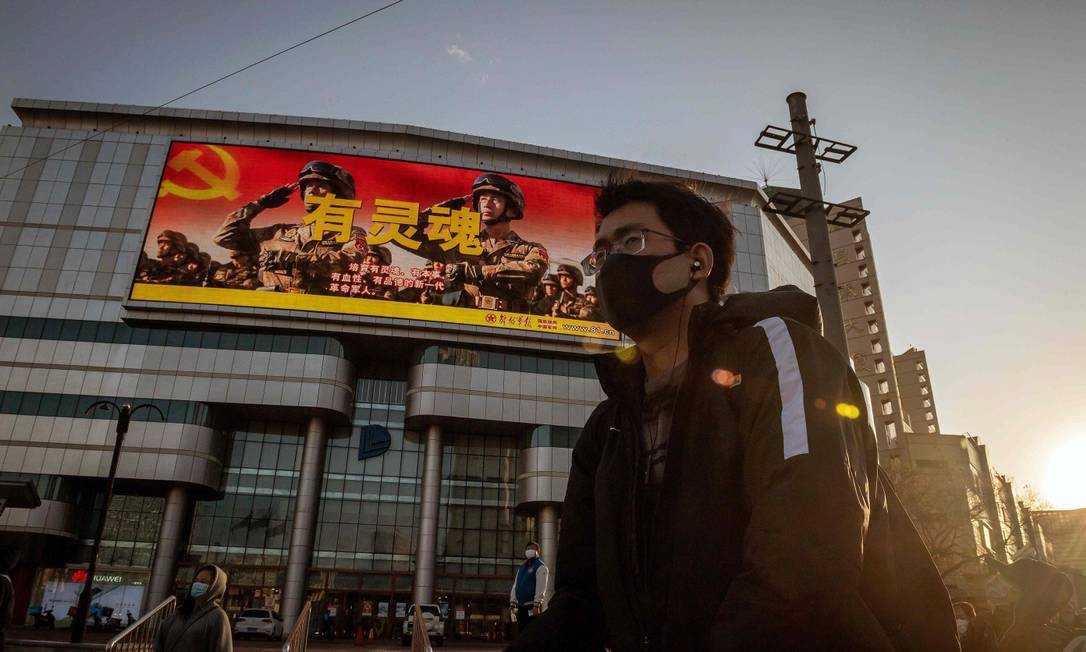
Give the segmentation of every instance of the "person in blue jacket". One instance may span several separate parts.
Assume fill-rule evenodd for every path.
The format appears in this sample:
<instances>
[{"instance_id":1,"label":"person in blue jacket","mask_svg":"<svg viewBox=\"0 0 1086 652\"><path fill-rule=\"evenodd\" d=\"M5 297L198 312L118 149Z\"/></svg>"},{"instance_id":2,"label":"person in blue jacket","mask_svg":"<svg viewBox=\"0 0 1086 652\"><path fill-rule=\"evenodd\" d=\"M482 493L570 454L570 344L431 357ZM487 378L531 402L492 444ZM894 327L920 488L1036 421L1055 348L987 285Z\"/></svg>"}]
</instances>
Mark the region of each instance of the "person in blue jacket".
<instances>
[{"instance_id":1,"label":"person in blue jacket","mask_svg":"<svg viewBox=\"0 0 1086 652\"><path fill-rule=\"evenodd\" d=\"M542 613L547 588L549 571L541 559L541 553L539 543L531 542L526 546L524 563L518 568L514 583L510 591L510 608L515 614L519 635L534 617Z\"/></svg>"}]
</instances>

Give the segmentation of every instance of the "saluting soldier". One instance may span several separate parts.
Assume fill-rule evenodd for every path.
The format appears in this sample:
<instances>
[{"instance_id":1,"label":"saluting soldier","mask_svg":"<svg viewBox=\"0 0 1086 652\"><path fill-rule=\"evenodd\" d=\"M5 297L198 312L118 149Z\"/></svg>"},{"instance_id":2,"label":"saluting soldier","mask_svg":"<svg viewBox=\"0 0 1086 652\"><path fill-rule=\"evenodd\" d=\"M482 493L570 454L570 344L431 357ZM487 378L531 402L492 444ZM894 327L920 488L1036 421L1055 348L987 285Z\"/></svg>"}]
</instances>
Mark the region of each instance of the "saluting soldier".
<instances>
[{"instance_id":1,"label":"saluting soldier","mask_svg":"<svg viewBox=\"0 0 1086 652\"><path fill-rule=\"evenodd\" d=\"M214 239L215 243L230 250L247 252L257 258L262 288L295 293L327 294L332 272L346 272L351 262L362 262L366 249L366 235L364 229L352 225L346 243L337 242L335 232L315 233L316 224L307 224L303 222L283 223L253 228L250 223L264 210L278 208L287 203L292 193L297 189L308 213L312 213L319 205L313 200L334 194L336 198L355 199L356 191L354 177L341 166L318 160L307 163L298 174L298 180L275 189L229 214Z\"/></svg>"},{"instance_id":2,"label":"saluting soldier","mask_svg":"<svg viewBox=\"0 0 1086 652\"><path fill-rule=\"evenodd\" d=\"M420 226L426 227L435 208L460 209L467 205L480 214L482 224L480 236L483 252L478 255L468 255L455 250L443 251L436 241L424 241L415 253L426 258L447 262L445 273L448 290L461 291L455 301L457 305L504 311L529 312L531 289L538 284L548 265L548 255L542 244L523 240L511 227L511 221L524 219L525 198L518 185L506 177L493 173L485 173L474 180L470 195L447 200L420 213Z\"/></svg>"},{"instance_id":3,"label":"saluting soldier","mask_svg":"<svg viewBox=\"0 0 1086 652\"><path fill-rule=\"evenodd\" d=\"M563 264L558 267L557 275L560 289L560 293L553 309L553 316L579 319L580 315L586 304L578 289L583 282L583 274L579 268L570 264Z\"/></svg>"}]
</instances>

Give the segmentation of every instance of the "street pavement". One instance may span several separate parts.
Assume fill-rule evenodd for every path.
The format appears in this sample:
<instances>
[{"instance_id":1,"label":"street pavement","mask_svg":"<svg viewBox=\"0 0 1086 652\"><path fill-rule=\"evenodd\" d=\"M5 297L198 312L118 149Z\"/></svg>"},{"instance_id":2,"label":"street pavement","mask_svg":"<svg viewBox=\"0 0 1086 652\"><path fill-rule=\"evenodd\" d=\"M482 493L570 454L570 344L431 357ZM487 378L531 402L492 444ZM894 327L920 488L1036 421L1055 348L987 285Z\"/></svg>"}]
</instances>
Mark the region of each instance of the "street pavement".
<instances>
[{"instance_id":1,"label":"street pavement","mask_svg":"<svg viewBox=\"0 0 1086 652\"><path fill-rule=\"evenodd\" d=\"M372 643L368 642L363 646L356 646L350 641L324 641L316 640L309 642L308 649L321 652L345 651L392 652L404 652L410 649L406 646L400 646L399 641L381 641ZM503 649L505 644L497 643L448 641L443 648L435 648L435 650L449 649L461 652L495 652ZM281 650L281 645L262 641L235 641L234 648L238 650L269 652Z\"/></svg>"},{"instance_id":2,"label":"street pavement","mask_svg":"<svg viewBox=\"0 0 1086 652\"><path fill-rule=\"evenodd\" d=\"M323 652L350 651L389 652L406 652L408 647L399 645L399 640L370 642L362 646L357 646L350 640L338 641L310 640L308 649ZM34 630L30 628L12 628L8 634L8 638L15 639L62 642L70 640L68 629L46 630ZM470 641L447 641L444 648L434 648L455 650L459 652L494 652L502 649L507 644ZM283 646L281 642L254 640L240 641L235 639L233 648L250 652L279 652ZM88 631L84 639L85 643L103 645L115 634Z\"/></svg>"}]
</instances>

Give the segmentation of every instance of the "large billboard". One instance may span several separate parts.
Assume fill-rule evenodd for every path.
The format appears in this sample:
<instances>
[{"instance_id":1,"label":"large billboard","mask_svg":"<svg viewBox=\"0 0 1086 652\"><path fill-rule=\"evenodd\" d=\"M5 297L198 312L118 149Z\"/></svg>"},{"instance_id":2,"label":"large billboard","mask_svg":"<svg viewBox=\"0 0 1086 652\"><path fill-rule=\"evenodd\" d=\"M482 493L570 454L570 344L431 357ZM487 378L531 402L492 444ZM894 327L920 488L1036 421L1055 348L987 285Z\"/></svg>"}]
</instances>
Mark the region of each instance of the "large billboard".
<instances>
[{"instance_id":1,"label":"large billboard","mask_svg":"<svg viewBox=\"0 0 1086 652\"><path fill-rule=\"evenodd\" d=\"M591 277L586 279L579 263L594 241L593 186L457 167L338 154L261 147L174 142L169 151L131 293L134 300L271 308L411 319L618 340L619 334L601 319Z\"/></svg>"}]
</instances>

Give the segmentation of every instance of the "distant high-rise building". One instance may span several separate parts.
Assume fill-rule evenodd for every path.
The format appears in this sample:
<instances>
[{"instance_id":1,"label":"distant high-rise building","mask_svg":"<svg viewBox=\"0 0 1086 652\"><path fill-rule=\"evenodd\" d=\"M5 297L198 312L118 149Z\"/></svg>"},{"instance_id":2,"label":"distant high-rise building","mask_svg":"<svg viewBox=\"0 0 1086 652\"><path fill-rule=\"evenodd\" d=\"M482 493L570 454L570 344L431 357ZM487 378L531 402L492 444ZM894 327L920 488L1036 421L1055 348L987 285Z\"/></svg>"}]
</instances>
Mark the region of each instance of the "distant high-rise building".
<instances>
[{"instance_id":1,"label":"distant high-rise building","mask_svg":"<svg viewBox=\"0 0 1086 652\"><path fill-rule=\"evenodd\" d=\"M989 597L987 584L990 574L979 561L988 555L1006 563L1021 555L1023 538L1017 512L1012 517L1005 508L1005 501L1014 500L1012 484L991 470L986 447L977 436L965 435L945 435L931 436L921 433L911 433L902 437L898 449L889 452L886 466L894 482L896 491L919 530L954 599L987 604Z\"/></svg>"},{"instance_id":2,"label":"distant high-rise building","mask_svg":"<svg viewBox=\"0 0 1086 652\"><path fill-rule=\"evenodd\" d=\"M905 418L915 433L940 433L938 417L931 381L931 375L924 351L911 347L905 352L893 357L898 390Z\"/></svg>"},{"instance_id":3,"label":"distant high-rise building","mask_svg":"<svg viewBox=\"0 0 1086 652\"><path fill-rule=\"evenodd\" d=\"M879 445L883 449L897 447L900 433L912 431L904 419L888 332L869 233L865 221L849 228L830 225L830 240L849 351L857 375L870 389L873 413ZM796 218L789 218L790 225L804 244L808 245L805 220ZM858 197L843 204L862 208L862 199ZM774 189L770 188L766 190L771 197Z\"/></svg>"}]
</instances>

